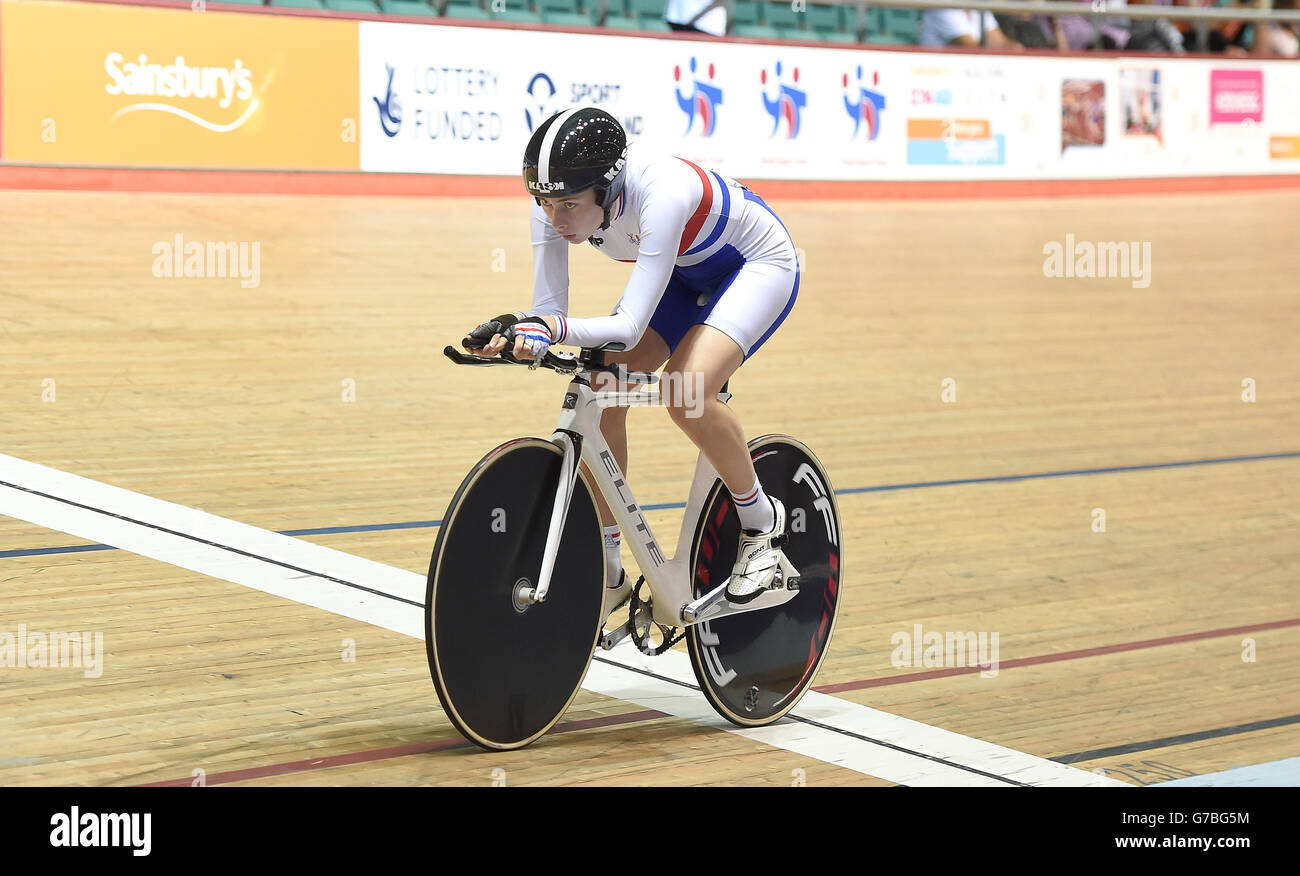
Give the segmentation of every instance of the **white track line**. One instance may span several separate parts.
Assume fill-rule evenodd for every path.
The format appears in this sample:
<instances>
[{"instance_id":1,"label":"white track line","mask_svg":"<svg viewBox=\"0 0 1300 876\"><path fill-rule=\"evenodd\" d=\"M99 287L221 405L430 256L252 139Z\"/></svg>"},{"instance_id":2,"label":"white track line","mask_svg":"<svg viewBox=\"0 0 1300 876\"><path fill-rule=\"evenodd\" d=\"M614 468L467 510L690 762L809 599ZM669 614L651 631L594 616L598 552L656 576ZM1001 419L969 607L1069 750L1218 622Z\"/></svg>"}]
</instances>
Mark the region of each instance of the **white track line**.
<instances>
[{"instance_id":1,"label":"white track line","mask_svg":"<svg viewBox=\"0 0 1300 876\"><path fill-rule=\"evenodd\" d=\"M0 513L387 629L423 640L425 577L417 574L1 454L0 455ZM720 719L697 689L687 655L675 652L649 659L627 643L611 652L598 652L583 686L589 690L900 784L1007 786L1011 784L1128 787L1126 783L810 691L790 719L763 728L741 729Z\"/></svg>"}]
</instances>

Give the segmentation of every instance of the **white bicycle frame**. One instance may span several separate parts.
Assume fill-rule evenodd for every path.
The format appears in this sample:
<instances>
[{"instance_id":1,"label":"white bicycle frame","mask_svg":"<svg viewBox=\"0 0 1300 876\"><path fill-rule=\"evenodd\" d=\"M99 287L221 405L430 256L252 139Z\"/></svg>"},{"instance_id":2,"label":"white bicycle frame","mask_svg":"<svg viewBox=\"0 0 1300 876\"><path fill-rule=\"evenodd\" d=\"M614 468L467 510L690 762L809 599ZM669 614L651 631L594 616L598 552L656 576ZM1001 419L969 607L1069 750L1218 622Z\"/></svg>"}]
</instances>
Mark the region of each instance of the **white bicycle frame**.
<instances>
[{"instance_id":1,"label":"white bicycle frame","mask_svg":"<svg viewBox=\"0 0 1300 876\"><path fill-rule=\"evenodd\" d=\"M718 473L700 452L673 558L666 558L599 428L601 412L608 407L660 406L661 402L659 389L595 391L590 380L612 379L612 374L582 370L575 375L568 388L552 441L565 452L557 490L537 587L523 596L535 603L546 599L569 503L577 476L580 456L617 521L644 576L652 598L653 621L668 627L683 627L729 615L779 606L798 595L794 586L774 588L742 606L725 601L725 580L703 598L694 597L692 571L689 567L695 527ZM617 378L624 383L657 383L658 376L624 372ZM785 581L797 580L797 571L782 557L782 571ZM726 402L731 394L719 393L719 399Z\"/></svg>"}]
</instances>

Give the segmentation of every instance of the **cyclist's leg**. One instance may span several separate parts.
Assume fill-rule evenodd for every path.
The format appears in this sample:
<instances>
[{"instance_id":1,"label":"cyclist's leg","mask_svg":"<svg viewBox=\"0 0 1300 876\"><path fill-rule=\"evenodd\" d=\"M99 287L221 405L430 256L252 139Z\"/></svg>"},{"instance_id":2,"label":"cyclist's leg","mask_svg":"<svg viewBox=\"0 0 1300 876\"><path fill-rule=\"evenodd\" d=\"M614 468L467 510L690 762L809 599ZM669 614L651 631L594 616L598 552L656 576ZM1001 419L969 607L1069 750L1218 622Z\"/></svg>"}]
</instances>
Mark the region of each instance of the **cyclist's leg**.
<instances>
[{"instance_id":1,"label":"cyclist's leg","mask_svg":"<svg viewBox=\"0 0 1300 876\"><path fill-rule=\"evenodd\" d=\"M607 356L607 361L625 364L629 370L656 372L668 359L687 331L699 318L701 307L697 304L698 292L687 285L676 268L668 282L658 305L642 338L632 350ZM607 408L602 415L601 430L622 471L627 472L627 450L626 427L628 408ZM616 522L602 498L598 502L603 526L610 527Z\"/></svg>"},{"instance_id":2,"label":"cyclist's leg","mask_svg":"<svg viewBox=\"0 0 1300 876\"><path fill-rule=\"evenodd\" d=\"M717 399L717 393L748 356L753 355L784 321L798 296L799 272L792 252L790 258L744 264L724 288L715 293L706 310L675 350L665 369L665 381L684 389L669 407L673 420L711 462L732 496L742 529L737 563L727 587L728 599L739 605L756 598L775 581L781 562L780 544L786 525L784 508L778 500L768 497L755 472L740 421L734 410Z\"/></svg>"},{"instance_id":3,"label":"cyclist's leg","mask_svg":"<svg viewBox=\"0 0 1300 876\"><path fill-rule=\"evenodd\" d=\"M741 424L733 409L717 399L717 393L742 363L759 349L783 322L798 296L799 270L792 255L789 259L776 262L752 262L742 265L726 286L716 292L694 326L683 337L665 368L665 383L682 389L669 409L674 421L711 462L733 495L742 496L750 490L756 479Z\"/></svg>"},{"instance_id":4,"label":"cyclist's leg","mask_svg":"<svg viewBox=\"0 0 1300 876\"><path fill-rule=\"evenodd\" d=\"M703 453L733 493L748 489L756 478L739 419L732 408L718 399L718 392L744 360L744 353L736 341L714 326L698 323L688 331L665 368L664 388L671 418Z\"/></svg>"}]
</instances>

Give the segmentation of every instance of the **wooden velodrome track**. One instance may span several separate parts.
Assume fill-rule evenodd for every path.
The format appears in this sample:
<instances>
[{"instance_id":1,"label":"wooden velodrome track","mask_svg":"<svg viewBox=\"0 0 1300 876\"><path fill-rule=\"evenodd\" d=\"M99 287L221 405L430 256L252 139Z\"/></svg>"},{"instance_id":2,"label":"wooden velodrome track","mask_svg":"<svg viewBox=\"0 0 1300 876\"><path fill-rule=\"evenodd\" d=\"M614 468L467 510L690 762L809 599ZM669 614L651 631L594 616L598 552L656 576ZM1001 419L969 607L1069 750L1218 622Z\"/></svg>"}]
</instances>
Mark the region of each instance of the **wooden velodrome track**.
<instances>
[{"instance_id":1,"label":"wooden velodrome track","mask_svg":"<svg viewBox=\"0 0 1300 876\"><path fill-rule=\"evenodd\" d=\"M76 667L0 668L0 784L179 784L840 785L948 784L1000 774L915 758L900 766L863 768L862 749L907 759L910 749L961 763L963 743L991 743L1059 767L1059 781L1147 784L1290 758L1300 752L1300 388L1295 240L1300 201L1292 192L917 202L773 202L806 255L800 300L783 328L733 382L734 404L751 434L780 430L802 437L824 461L837 489L846 532L843 610L815 690L877 722L839 737L852 753L731 732L698 693L647 677L642 696L582 691L559 727L530 749L500 755L468 746L440 711L420 639L123 549L67 551L96 541L15 517L22 491L0 486L0 632L100 631L105 655L97 678ZM458 481L487 449L517 434L550 434L565 381L543 371L454 369L438 352L484 316L528 304L532 273L525 200L6 192L0 229L0 481L12 482L33 463L274 532L337 528L299 538L423 577L441 516ZM659 409L632 412L631 477L643 505L682 502L695 453ZM1043 246L1075 240L1151 242L1152 280L1046 278ZM155 278L155 243L183 240L258 242L261 280ZM993 678L960 666L898 665L896 634L912 634L921 631L997 633L999 670ZM628 271L587 249L573 249L574 314L608 312ZM681 511L669 506L649 519L671 545ZM961 735L930 743L921 724ZM889 714L911 721L884 736Z\"/></svg>"}]
</instances>

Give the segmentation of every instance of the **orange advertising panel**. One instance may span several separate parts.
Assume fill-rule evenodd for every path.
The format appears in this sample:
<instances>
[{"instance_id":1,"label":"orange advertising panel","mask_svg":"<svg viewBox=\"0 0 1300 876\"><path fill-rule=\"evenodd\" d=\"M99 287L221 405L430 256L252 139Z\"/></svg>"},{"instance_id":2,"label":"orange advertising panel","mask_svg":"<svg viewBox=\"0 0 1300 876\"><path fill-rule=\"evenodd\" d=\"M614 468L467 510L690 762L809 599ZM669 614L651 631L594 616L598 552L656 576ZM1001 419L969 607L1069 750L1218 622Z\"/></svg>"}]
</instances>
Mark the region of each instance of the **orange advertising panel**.
<instances>
[{"instance_id":1,"label":"orange advertising panel","mask_svg":"<svg viewBox=\"0 0 1300 876\"><path fill-rule=\"evenodd\" d=\"M932 118L924 119L908 118L907 123L907 138L912 139L988 139L992 137L989 119L944 119Z\"/></svg>"},{"instance_id":2,"label":"orange advertising panel","mask_svg":"<svg viewBox=\"0 0 1300 876\"><path fill-rule=\"evenodd\" d=\"M0 15L2 155L7 162L237 168L358 169L360 155L356 119L359 92L357 22L294 17L100 4L55 3L4 0Z\"/></svg>"},{"instance_id":3,"label":"orange advertising panel","mask_svg":"<svg viewBox=\"0 0 1300 876\"><path fill-rule=\"evenodd\" d=\"M1275 136L1270 138L1270 154L1272 159L1300 159L1300 136Z\"/></svg>"}]
</instances>

